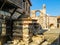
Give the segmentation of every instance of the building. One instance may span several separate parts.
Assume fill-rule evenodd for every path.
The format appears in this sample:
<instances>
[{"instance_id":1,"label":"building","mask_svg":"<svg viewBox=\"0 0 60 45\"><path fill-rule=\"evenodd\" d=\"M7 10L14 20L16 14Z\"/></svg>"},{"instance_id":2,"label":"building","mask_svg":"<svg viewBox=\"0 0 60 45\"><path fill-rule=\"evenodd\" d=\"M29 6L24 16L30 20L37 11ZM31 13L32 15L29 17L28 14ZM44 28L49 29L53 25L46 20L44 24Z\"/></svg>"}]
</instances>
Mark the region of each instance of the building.
<instances>
[{"instance_id":1,"label":"building","mask_svg":"<svg viewBox=\"0 0 60 45\"><path fill-rule=\"evenodd\" d=\"M0 23L1 21L0 26L0 45L2 45L8 41L11 41L13 37L13 31L12 30L14 29L13 24L14 24L14 20L21 18L26 18L30 16L30 8L31 4L30 0L0 0Z\"/></svg>"},{"instance_id":2,"label":"building","mask_svg":"<svg viewBox=\"0 0 60 45\"><path fill-rule=\"evenodd\" d=\"M51 16L46 13L46 5L44 3L43 6L42 10L31 10L31 15L29 16L33 19L36 19L38 24L41 25L43 31L44 30L46 32L43 32L43 35L46 41L41 41L44 42L40 45L60 45L59 41L60 43L60 31L59 33L60 27L60 16ZM33 43L34 45L36 44L34 43ZM39 30L38 29L38 31L39 31ZM41 32L41 31L40 30L40 32ZM52 36L53 36L53 37L52 38ZM35 38L35 37L34 36L34 38ZM57 38L56 39L56 37L57 37ZM38 39L39 41L39 38ZM54 40L54 38L55 38L55 39ZM36 41L37 41L37 40L36 39ZM32 45L32 44L31 43L31 45Z\"/></svg>"},{"instance_id":3,"label":"building","mask_svg":"<svg viewBox=\"0 0 60 45\"><path fill-rule=\"evenodd\" d=\"M46 5L44 3L43 6L42 10L31 10L31 18L37 19L38 21L37 22L41 25L43 29L49 29L54 28L52 29L56 28L60 28L60 16L51 16L47 14L46 13ZM41 13L37 16L36 12L37 14L37 12Z\"/></svg>"}]
</instances>

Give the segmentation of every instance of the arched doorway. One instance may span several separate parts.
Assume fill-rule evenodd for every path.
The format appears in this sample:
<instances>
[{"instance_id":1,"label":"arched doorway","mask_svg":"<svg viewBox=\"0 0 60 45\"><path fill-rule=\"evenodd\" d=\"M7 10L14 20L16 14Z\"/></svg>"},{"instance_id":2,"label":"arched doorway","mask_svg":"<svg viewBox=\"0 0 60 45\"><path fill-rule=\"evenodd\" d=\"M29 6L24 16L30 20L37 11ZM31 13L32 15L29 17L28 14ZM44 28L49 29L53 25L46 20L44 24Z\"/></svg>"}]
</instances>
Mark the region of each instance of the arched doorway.
<instances>
[{"instance_id":1,"label":"arched doorway","mask_svg":"<svg viewBox=\"0 0 60 45\"><path fill-rule=\"evenodd\" d=\"M36 10L35 13L35 14L38 18L40 15L40 10Z\"/></svg>"},{"instance_id":2,"label":"arched doorway","mask_svg":"<svg viewBox=\"0 0 60 45\"><path fill-rule=\"evenodd\" d=\"M58 18L57 19L57 28L60 28L60 17Z\"/></svg>"}]
</instances>

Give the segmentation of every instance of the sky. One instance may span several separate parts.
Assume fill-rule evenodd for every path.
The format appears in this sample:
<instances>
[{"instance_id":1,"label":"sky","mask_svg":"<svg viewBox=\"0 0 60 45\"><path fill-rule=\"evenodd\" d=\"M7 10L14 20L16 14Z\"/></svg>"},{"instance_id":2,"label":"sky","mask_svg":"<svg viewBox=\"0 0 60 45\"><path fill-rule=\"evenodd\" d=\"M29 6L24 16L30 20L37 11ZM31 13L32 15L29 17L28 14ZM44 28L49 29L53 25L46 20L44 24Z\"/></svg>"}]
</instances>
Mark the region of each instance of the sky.
<instances>
[{"instance_id":1,"label":"sky","mask_svg":"<svg viewBox=\"0 0 60 45\"><path fill-rule=\"evenodd\" d=\"M46 13L52 16L60 16L60 0L31 0L32 6L31 5L31 10L41 10L42 9L42 5L45 4L46 6L46 10L47 12Z\"/></svg>"}]
</instances>

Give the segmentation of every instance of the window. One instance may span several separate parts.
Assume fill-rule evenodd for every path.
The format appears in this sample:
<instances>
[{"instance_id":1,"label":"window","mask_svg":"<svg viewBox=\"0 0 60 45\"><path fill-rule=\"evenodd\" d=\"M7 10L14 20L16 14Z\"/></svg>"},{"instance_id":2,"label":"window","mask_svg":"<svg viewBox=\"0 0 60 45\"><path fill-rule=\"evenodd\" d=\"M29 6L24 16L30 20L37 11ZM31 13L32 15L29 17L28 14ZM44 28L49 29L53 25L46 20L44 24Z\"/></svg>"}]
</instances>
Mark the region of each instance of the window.
<instances>
[{"instance_id":1,"label":"window","mask_svg":"<svg viewBox=\"0 0 60 45\"><path fill-rule=\"evenodd\" d=\"M16 19L20 16L22 15L18 12L16 12L12 15L12 19Z\"/></svg>"},{"instance_id":2,"label":"window","mask_svg":"<svg viewBox=\"0 0 60 45\"><path fill-rule=\"evenodd\" d=\"M30 6L29 5L28 10L29 8L28 13L30 13Z\"/></svg>"},{"instance_id":3,"label":"window","mask_svg":"<svg viewBox=\"0 0 60 45\"><path fill-rule=\"evenodd\" d=\"M0 10L0 14L6 16L10 16L10 13L5 11Z\"/></svg>"},{"instance_id":4,"label":"window","mask_svg":"<svg viewBox=\"0 0 60 45\"><path fill-rule=\"evenodd\" d=\"M60 18L58 18L57 21L57 27L60 28Z\"/></svg>"},{"instance_id":5,"label":"window","mask_svg":"<svg viewBox=\"0 0 60 45\"><path fill-rule=\"evenodd\" d=\"M26 1L26 10L27 12L28 3Z\"/></svg>"},{"instance_id":6,"label":"window","mask_svg":"<svg viewBox=\"0 0 60 45\"><path fill-rule=\"evenodd\" d=\"M25 0L23 0L23 8L25 8Z\"/></svg>"}]
</instances>

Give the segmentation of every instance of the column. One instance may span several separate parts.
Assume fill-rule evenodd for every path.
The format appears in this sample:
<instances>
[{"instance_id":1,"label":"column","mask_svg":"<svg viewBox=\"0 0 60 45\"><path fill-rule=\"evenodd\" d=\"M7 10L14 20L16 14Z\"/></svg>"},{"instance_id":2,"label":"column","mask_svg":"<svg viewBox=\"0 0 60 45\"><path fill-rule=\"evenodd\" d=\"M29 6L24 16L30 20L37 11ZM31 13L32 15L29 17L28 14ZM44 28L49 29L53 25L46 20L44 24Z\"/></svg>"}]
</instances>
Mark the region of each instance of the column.
<instances>
[{"instance_id":1,"label":"column","mask_svg":"<svg viewBox=\"0 0 60 45\"><path fill-rule=\"evenodd\" d=\"M28 25L23 25L23 40L25 44L25 45L29 45L29 32Z\"/></svg>"}]
</instances>

